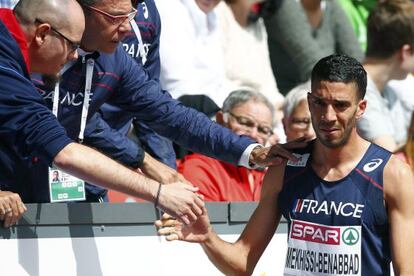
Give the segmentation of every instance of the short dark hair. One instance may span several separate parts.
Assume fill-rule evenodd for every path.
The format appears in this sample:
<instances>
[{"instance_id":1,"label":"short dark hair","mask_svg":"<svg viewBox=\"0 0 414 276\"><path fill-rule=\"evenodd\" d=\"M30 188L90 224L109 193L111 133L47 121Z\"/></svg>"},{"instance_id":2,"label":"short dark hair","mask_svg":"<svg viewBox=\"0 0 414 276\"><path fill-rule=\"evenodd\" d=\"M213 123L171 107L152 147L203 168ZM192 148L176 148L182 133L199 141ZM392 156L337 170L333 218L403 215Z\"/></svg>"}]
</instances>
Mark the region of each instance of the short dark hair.
<instances>
[{"instance_id":1,"label":"short dark hair","mask_svg":"<svg viewBox=\"0 0 414 276\"><path fill-rule=\"evenodd\" d=\"M317 62L313 69L311 74L311 78L312 88L314 87L315 82L326 81L332 82L353 83L355 84L358 92L359 98L362 99L364 98L366 92L367 80L367 74L363 67L361 63L356 60L356 59L346 55L340 54L335 54L323 58Z\"/></svg>"},{"instance_id":2,"label":"short dark hair","mask_svg":"<svg viewBox=\"0 0 414 276\"><path fill-rule=\"evenodd\" d=\"M367 20L367 49L366 53L367 57L382 58L387 58L391 56L404 45L409 45L414 46L414 3L409 0L381 0L371 12Z\"/></svg>"}]
</instances>

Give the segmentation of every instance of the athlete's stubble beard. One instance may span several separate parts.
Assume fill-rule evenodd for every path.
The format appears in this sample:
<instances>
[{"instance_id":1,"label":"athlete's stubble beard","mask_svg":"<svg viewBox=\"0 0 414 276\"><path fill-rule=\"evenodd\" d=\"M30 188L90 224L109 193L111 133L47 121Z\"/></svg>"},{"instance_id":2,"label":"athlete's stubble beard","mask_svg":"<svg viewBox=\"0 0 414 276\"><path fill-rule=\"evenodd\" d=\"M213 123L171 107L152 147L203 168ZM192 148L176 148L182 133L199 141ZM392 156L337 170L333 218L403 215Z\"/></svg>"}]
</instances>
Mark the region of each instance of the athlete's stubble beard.
<instances>
[{"instance_id":1,"label":"athlete's stubble beard","mask_svg":"<svg viewBox=\"0 0 414 276\"><path fill-rule=\"evenodd\" d=\"M345 127L342 137L338 138L340 140L338 141L331 141L323 138L319 133L319 128L315 128L313 129L317 129L316 134L317 137L320 142L325 146L329 148L334 149L342 146L348 143L350 137L353 130L356 126L356 118L357 108L351 117L349 122Z\"/></svg>"}]
</instances>

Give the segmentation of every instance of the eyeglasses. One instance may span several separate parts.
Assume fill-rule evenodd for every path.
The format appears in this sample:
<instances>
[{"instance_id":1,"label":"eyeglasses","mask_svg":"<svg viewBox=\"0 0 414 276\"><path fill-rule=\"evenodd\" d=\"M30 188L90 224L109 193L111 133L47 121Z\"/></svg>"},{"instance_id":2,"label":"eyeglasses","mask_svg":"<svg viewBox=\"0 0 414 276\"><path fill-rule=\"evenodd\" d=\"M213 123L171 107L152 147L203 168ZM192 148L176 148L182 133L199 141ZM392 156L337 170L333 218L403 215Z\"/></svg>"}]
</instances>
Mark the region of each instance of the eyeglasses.
<instances>
[{"instance_id":1,"label":"eyeglasses","mask_svg":"<svg viewBox=\"0 0 414 276\"><path fill-rule=\"evenodd\" d=\"M54 33L60 36L65 40L66 40L69 46L69 53L71 53L77 50L80 46L79 44L74 42L70 39L54 28L55 27L50 26L51 29ZM46 23L38 19L35 19L35 22L41 24L43 24ZM48 24L50 25L50 23Z\"/></svg>"},{"instance_id":2,"label":"eyeglasses","mask_svg":"<svg viewBox=\"0 0 414 276\"><path fill-rule=\"evenodd\" d=\"M272 127L261 125L248 118L243 116L239 116L234 114L230 112L226 113L230 115L236 120L236 121L239 125L249 130L251 130L255 128L256 127L258 132L263 135L267 136L271 136L273 133L273 132L271 128Z\"/></svg>"},{"instance_id":3,"label":"eyeglasses","mask_svg":"<svg viewBox=\"0 0 414 276\"><path fill-rule=\"evenodd\" d=\"M120 25L126 21L127 20L128 22L132 21L137 13L137 10L134 8L132 8L132 10L129 14L123 15L112 15L106 12L92 6L85 5L84 7L88 9L98 13L105 16L108 20L110 22L114 25Z\"/></svg>"},{"instance_id":4,"label":"eyeglasses","mask_svg":"<svg viewBox=\"0 0 414 276\"><path fill-rule=\"evenodd\" d=\"M291 121L291 125L292 127L300 130L304 130L309 128L311 124L311 119L309 118L292 118Z\"/></svg>"}]
</instances>

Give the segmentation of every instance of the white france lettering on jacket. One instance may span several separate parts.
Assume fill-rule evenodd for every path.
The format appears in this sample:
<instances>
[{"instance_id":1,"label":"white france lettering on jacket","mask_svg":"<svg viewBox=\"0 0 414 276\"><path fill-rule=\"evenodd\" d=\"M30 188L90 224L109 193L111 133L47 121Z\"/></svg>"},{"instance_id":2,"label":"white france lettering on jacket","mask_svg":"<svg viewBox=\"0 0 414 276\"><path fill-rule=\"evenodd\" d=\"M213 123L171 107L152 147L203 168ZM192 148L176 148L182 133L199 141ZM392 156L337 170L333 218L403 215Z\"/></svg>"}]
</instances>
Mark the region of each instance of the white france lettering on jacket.
<instances>
[{"instance_id":1,"label":"white france lettering on jacket","mask_svg":"<svg viewBox=\"0 0 414 276\"><path fill-rule=\"evenodd\" d=\"M132 44L130 45L126 43L123 43L123 46L125 50L130 56L134 58L138 58L140 55L139 49L139 45L137 44ZM145 43L143 44L144 52L147 56L148 55L149 49L151 45L150 43Z\"/></svg>"},{"instance_id":2,"label":"white france lettering on jacket","mask_svg":"<svg viewBox=\"0 0 414 276\"><path fill-rule=\"evenodd\" d=\"M64 106L79 106L83 104L84 94L83 92L74 93L70 92L67 92L61 95L60 96L60 100L61 98L60 104ZM54 91L50 91L42 95L44 99L44 100L48 101L48 100L52 101L53 99L53 95ZM92 97L93 93L90 93L90 97Z\"/></svg>"},{"instance_id":3,"label":"white france lettering on jacket","mask_svg":"<svg viewBox=\"0 0 414 276\"><path fill-rule=\"evenodd\" d=\"M331 215L333 214L339 216L361 218L362 213L365 205L360 204L339 202L329 201L331 202L326 201L322 201L321 203L316 200L308 199L298 199L294 208L294 212L298 213L319 214Z\"/></svg>"}]
</instances>

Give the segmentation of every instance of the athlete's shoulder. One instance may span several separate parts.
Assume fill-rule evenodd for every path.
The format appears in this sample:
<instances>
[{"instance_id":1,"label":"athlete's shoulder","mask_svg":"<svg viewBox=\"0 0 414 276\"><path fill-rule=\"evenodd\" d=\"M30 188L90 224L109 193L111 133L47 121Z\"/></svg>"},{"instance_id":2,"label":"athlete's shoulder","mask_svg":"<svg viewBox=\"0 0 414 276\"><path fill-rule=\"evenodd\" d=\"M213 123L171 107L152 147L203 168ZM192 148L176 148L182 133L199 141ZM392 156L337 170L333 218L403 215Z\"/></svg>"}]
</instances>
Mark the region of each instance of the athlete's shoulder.
<instances>
[{"instance_id":1,"label":"athlete's shoulder","mask_svg":"<svg viewBox=\"0 0 414 276\"><path fill-rule=\"evenodd\" d=\"M392 154L392 153L378 145L371 143L367 143L368 147L362 159L357 168L364 172L369 174L371 178L376 174L379 178L378 180L382 179L382 173Z\"/></svg>"},{"instance_id":2,"label":"athlete's shoulder","mask_svg":"<svg viewBox=\"0 0 414 276\"><path fill-rule=\"evenodd\" d=\"M387 203L394 202L404 195L404 194L412 192L414 180L413 172L410 166L405 162L401 160L396 156L392 155L384 170L384 189L385 199Z\"/></svg>"},{"instance_id":3,"label":"athlete's shoulder","mask_svg":"<svg viewBox=\"0 0 414 276\"><path fill-rule=\"evenodd\" d=\"M385 167L384 172L384 180L399 181L397 182L402 181L406 177L411 176L412 178L412 170L410 166L404 161L397 157L396 155L392 154L388 162Z\"/></svg>"}]
</instances>

